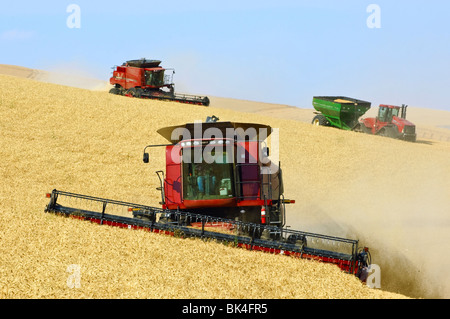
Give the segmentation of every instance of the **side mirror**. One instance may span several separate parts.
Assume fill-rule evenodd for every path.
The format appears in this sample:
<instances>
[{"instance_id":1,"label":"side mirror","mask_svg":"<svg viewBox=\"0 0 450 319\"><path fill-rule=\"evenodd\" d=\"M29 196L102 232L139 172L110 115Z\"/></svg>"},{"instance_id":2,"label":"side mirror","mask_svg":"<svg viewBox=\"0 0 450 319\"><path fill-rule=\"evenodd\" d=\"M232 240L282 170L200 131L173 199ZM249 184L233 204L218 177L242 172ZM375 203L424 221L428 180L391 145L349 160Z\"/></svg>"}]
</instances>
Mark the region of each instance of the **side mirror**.
<instances>
[{"instance_id":1,"label":"side mirror","mask_svg":"<svg viewBox=\"0 0 450 319\"><path fill-rule=\"evenodd\" d=\"M144 151L143 158L143 162L145 163L149 163L149 154L145 152Z\"/></svg>"},{"instance_id":2,"label":"side mirror","mask_svg":"<svg viewBox=\"0 0 450 319\"><path fill-rule=\"evenodd\" d=\"M262 152L262 153L264 157L268 157L269 155L269 148L267 147L263 147Z\"/></svg>"}]
</instances>

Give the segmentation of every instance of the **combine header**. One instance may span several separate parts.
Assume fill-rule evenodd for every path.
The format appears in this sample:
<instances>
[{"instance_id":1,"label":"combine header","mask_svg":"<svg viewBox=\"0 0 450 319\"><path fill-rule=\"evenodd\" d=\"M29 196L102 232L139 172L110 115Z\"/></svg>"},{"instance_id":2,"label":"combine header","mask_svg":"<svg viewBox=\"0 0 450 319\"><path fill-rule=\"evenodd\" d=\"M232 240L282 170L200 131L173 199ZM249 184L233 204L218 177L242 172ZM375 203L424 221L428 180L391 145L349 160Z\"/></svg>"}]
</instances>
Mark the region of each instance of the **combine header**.
<instances>
[{"instance_id":1,"label":"combine header","mask_svg":"<svg viewBox=\"0 0 450 319\"><path fill-rule=\"evenodd\" d=\"M282 169L270 160L265 141L272 130L269 126L249 123L218 122L214 116L204 123L193 123L164 128L157 131L170 142L170 144L145 146L143 161L149 163L148 148L165 147L166 161L166 170L156 172L160 182L158 189L161 193L161 208L54 190L47 195L50 199L45 211L91 221L96 223L133 229L143 229L153 232L180 237L195 237L227 242L234 246L276 254L281 254L336 264L344 271L355 275L364 281L371 261L370 254L367 248L358 247L358 240L342 238L294 230L285 226L285 205L296 203L283 197Z\"/></svg>"},{"instance_id":2,"label":"combine header","mask_svg":"<svg viewBox=\"0 0 450 319\"><path fill-rule=\"evenodd\" d=\"M162 68L160 65L161 61L155 60L139 59L141 60L130 60L122 64L122 66L116 66L110 79L110 84L114 86L109 92L113 94L122 95L139 98L146 98L171 101L199 105L209 106L210 101L208 97L184 94L175 94L173 79L174 69Z\"/></svg>"}]
</instances>

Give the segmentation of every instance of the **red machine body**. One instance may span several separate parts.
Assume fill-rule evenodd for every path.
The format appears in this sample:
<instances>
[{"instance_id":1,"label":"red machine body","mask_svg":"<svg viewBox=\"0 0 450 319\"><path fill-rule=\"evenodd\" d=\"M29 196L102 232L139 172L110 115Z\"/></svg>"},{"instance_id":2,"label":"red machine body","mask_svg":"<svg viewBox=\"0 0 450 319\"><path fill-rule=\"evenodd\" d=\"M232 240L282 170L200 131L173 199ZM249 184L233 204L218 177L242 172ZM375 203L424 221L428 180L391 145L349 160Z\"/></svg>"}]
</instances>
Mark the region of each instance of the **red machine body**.
<instances>
[{"instance_id":1,"label":"red machine body","mask_svg":"<svg viewBox=\"0 0 450 319\"><path fill-rule=\"evenodd\" d=\"M360 121L362 131L370 134L386 136L414 142L416 141L416 134L415 125L406 119L406 111L407 105L398 106L390 105L382 105L379 106L378 116L373 118L365 118Z\"/></svg>"},{"instance_id":2,"label":"red machine body","mask_svg":"<svg viewBox=\"0 0 450 319\"><path fill-rule=\"evenodd\" d=\"M147 98L165 100L208 106L210 102L208 97L183 94L175 94L173 79L174 69L164 68L160 66L161 61L155 60L139 59L141 60L131 60L127 61L120 66L116 66L110 79L110 84L114 86L109 92L113 94L139 98Z\"/></svg>"},{"instance_id":3,"label":"red machine body","mask_svg":"<svg viewBox=\"0 0 450 319\"><path fill-rule=\"evenodd\" d=\"M191 173L183 174L183 166L191 164L182 163L182 153L187 147L182 147L179 145L174 145L166 146L166 176L164 186L166 200L163 208L172 209L184 209L220 207L247 206L256 206L260 207L265 204L272 205L272 199L267 199L267 203L262 199L260 179L261 181L260 164L258 162L259 142L238 142L233 145L235 153L245 152L250 156L245 163L246 165L240 167L237 172L240 176L241 190L241 196L237 197L232 188L225 188L227 194L209 199L205 197L192 198L188 193L187 189L188 179L193 177ZM187 146L190 148L201 148L202 144L198 146ZM186 144L197 140L185 140ZM245 166L245 170L241 169ZM231 178L231 175L226 177ZM209 141L215 141L214 139ZM203 142L204 140L198 141Z\"/></svg>"},{"instance_id":4,"label":"red machine body","mask_svg":"<svg viewBox=\"0 0 450 319\"><path fill-rule=\"evenodd\" d=\"M215 128L224 133L226 129L230 129L234 132L240 128L247 128L252 124L246 123L221 122L219 123L202 123L202 138L171 139L172 131L181 128L187 128L187 132L193 133L194 124L165 128L157 131L174 144L165 145L166 163L165 177L161 179L162 203L163 209L176 210L184 210L196 213L263 224L284 225L284 204L295 202L284 199L281 168L270 161L267 156L268 150L259 139L258 134L252 136L248 139L240 139L237 135L227 136L223 134L209 137L203 134L209 128ZM255 124L257 129L268 129L270 133L271 127Z\"/></svg>"},{"instance_id":5,"label":"red machine body","mask_svg":"<svg viewBox=\"0 0 450 319\"><path fill-rule=\"evenodd\" d=\"M130 61L128 61L121 66L117 66L113 73L113 75L110 79L110 84L122 89L127 90L132 88L151 89L158 89L166 87L172 89L174 84L172 82L172 75L165 76L165 69L160 66L161 61L153 60L146 60L141 63Z\"/></svg>"},{"instance_id":6,"label":"red machine body","mask_svg":"<svg viewBox=\"0 0 450 319\"><path fill-rule=\"evenodd\" d=\"M149 164L149 153L145 151L150 147L165 147L166 171L156 171L160 181L161 201L162 208L54 190L46 196L51 200L44 211L65 215L106 225L135 229L142 229L184 238L191 237L212 239L239 247L272 253L317 260L338 265L343 271L354 274L364 282L372 258L367 248L359 249L357 240L294 230L285 227L285 205L295 201L284 199L281 167L272 163L265 142L273 131L269 126L249 123L217 122L217 119L203 123L191 123L159 129L158 133L168 140L170 144L145 146L143 161ZM123 215L124 208L131 212L133 217ZM271 147L276 142L272 136ZM78 207L72 206L75 201Z\"/></svg>"}]
</instances>

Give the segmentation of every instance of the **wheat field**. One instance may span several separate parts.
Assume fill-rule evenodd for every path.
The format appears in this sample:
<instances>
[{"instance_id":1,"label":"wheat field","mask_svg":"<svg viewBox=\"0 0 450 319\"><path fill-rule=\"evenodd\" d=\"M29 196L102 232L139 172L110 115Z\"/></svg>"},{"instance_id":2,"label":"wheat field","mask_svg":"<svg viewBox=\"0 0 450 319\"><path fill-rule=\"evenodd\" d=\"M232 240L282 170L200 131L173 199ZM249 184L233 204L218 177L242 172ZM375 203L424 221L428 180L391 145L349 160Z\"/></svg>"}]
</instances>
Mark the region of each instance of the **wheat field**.
<instances>
[{"instance_id":1,"label":"wheat field","mask_svg":"<svg viewBox=\"0 0 450 319\"><path fill-rule=\"evenodd\" d=\"M433 242L448 245L449 215L449 143L436 141L413 144L319 127L296 121L240 112L223 108L194 106L176 103L134 99L111 95L103 91L92 91L0 74L0 153L1 157L0 220L0 298L7 298L344 298L365 298L446 297L448 282L433 281L430 257L435 257L437 250L423 252L422 248ZM47 200L45 193L55 189L157 206L160 196L156 188L159 182L154 172L164 168L164 151L156 149L151 150L149 164L142 164L142 152L145 145L166 143L155 131L161 127L202 120L214 114L222 120L263 123L279 129L280 137L279 155L285 178L285 196L296 200L296 204L288 208L288 223L292 228L360 239L372 252L374 260L382 268L382 289L371 289L333 265L249 251L195 239L179 239L147 232L108 227L43 213ZM68 283L71 265L80 266L80 286L73 288ZM424 215L433 217L433 221L423 222Z\"/></svg>"}]
</instances>

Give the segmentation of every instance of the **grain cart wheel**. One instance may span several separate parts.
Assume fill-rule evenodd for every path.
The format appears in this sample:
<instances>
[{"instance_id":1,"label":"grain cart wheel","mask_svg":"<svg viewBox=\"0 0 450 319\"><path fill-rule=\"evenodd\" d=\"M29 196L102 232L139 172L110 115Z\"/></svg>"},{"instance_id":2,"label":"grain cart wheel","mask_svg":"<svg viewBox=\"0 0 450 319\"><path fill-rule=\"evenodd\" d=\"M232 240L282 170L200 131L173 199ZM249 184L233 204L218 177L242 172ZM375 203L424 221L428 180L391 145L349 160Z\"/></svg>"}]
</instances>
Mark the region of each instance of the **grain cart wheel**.
<instances>
[{"instance_id":1,"label":"grain cart wheel","mask_svg":"<svg viewBox=\"0 0 450 319\"><path fill-rule=\"evenodd\" d=\"M357 132L362 132L361 124L359 123L357 123L352 129L352 131Z\"/></svg>"},{"instance_id":2,"label":"grain cart wheel","mask_svg":"<svg viewBox=\"0 0 450 319\"><path fill-rule=\"evenodd\" d=\"M313 118L312 123L313 125L322 126L328 126L329 124L329 123L325 116L324 116L320 114L318 115L317 115Z\"/></svg>"}]
</instances>

